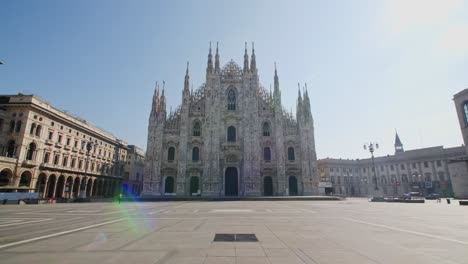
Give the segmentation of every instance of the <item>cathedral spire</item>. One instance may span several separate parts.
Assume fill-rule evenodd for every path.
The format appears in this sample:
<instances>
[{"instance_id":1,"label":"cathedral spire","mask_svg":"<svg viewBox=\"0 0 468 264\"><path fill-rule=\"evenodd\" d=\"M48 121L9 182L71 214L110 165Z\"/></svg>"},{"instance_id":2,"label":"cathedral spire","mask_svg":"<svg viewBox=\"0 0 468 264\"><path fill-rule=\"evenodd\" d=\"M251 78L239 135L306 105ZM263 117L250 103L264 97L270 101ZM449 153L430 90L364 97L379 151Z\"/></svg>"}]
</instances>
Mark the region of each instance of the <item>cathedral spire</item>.
<instances>
[{"instance_id":1,"label":"cathedral spire","mask_svg":"<svg viewBox=\"0 0 468 264\"><path fill-rule=\"evenodd\" d=\"M274 92L273 96L274 96L275 105L281 109L281 93L279 87L279 81L277 73L276 65L276 61L275 63L275 67L274 84Z\"/></svg>"},{"instance_id":2,"label":"cathedral spire","mask_svg":"<svg viewBox=\"0 0 468 264\"><path fill-rule=\"evenodd\" d=\"M245 42L245 46L244 61L244 67L243 69L244 73L250 72L249 71L249 62L247 50L247 42Z\"/></svg>"},{"instance_id":3,"label":"cathedral spire","mask_svg":"<svg viewBox=\"0 0 468 264\"><path fill-rule=\"evenodd\" d=\"M211 46L211 42L210 40L209 49L208 59L207 70L207 74L213 72L213 64L212 57Z\"/></svg>"},{"instance_id":4,"label":"cathedral spire","mask_svg":"<svg viewBox=\"0 0 468 264\"><path fill-rule=\"evenodd\" d=\"M152 106L152 110L151 115L159 111L159 89L158 82L156 81L154 93L153 98Z\"/></svg>"},{"instance_id":5,"label":"cathedral spire","mask_svg":"<svg viewBox=\"0 0 468 264\"><path fill-rule=\"evenodd\" d=\"M187 60L187 65L185 78L184 83L184 93L190 92L189 91L189 77L190 79L189 74L189 63Z\"/></svg>"},{"instance_id":6,"label":"cathedral spire","mask_svg":"<svg viewBox=\"0 0 468 264\"><path fill-rule=\"evenodd\" d=\"M404 152L403 144L402 143L397 132L395 131L396 134L395 138L395 142L394 146L395 150L395 154Z\"/></svg>"},{"instance_id":7,"label":"cathedral spire","mask_svg":"<svg viewBox=\"0 0 468 264\"><path fill-rule=\"evenodd\" d=\"M159 111L162 112L166 112L166 105L165 88L165 81L163 81L163 86L161 95L160 100L160 107Z\"/></svg>"},{"instance_id":8,"label":"cathedral spire","mask_svg":"<svg viewBox=\"0 0 468 264\"><path fill-rule=\"evenodd\" d=\"M300 83L298 83L298 91L297 108L296 110L297 114L295 115L299 116L300 116L300 115L302 108L303 100L301 94L300 87Z\"/></svg>"},{"instance_id":9,"label":"cathedral spire","mask_svg":"<svg viewBox=\"0 0 468 264\"><path fill-rule=\"evenodd\" d=\"M307 115L311 114L310 101L308 94L307 83L305 83L304 90L304 99L303 101L304 113Z\"/></svg>"},{"instance_id":10,"label":"cathedral spire","mask_svg":"<svg viewBox=\"0 0 468 264\"><path fill-rule=\"evenodd\" d=\"M251 60L251 64L250 68L251 72L255 74L257 72L256 65L256 59L254 46L254 42L252 42L252 51Z\"/></svg>"},{"instance_id":11,"label":"cathedral spire","mask_svg":"<svg viewBox=\"0 0 468 264\"><path fill-rule=\"evenodd\" d=\"M220 71L219 53L218 46L218 41L216 44L215 64L215 73L219 73Z\"/></svg>"}]
</instances>

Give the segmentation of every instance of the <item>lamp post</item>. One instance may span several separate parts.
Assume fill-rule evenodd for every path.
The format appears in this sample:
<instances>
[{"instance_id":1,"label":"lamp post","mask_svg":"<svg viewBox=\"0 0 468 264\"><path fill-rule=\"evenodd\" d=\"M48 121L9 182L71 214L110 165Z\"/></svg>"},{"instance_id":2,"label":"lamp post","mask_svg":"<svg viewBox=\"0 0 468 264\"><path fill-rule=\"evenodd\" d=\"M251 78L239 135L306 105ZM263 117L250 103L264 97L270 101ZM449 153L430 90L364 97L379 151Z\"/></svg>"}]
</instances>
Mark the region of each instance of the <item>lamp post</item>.
<instances>
[{"instance_id":1,"label":"lamp post","mask_svg":"<svg viewBox=\"0 0 468 264\"><path fill-rule=\"evenodd\" d=\"M89 160L90 152L92 148L97 146L97 144L90 141L87 142L83 141L82 144L82 148L86 147L87 152L87 156L85 164L85 170L83 179L84 183L85 184L81 184L85 187L80 191L80 197L82 198L86 198L87 186L87 181L86 177L87 169L89 164Z\"/></svg>"},{"instance_id":2,"label":"lamp post","mask_svg":"<svg viewBox=\"0 0 468 264\"><path fill-rule=\"evenodd\" d=\"M366 144L365 143L363 147L365 151L366 150L368 149L371 154L372 164L374 181L375 183L375 191L378 191L379 189L377 183L377 179L375 165L374 156L373 154L375 150L379 148L379 147L378 143L374 142L370 142L372 143Z\"/></svg>"}]
</instances>

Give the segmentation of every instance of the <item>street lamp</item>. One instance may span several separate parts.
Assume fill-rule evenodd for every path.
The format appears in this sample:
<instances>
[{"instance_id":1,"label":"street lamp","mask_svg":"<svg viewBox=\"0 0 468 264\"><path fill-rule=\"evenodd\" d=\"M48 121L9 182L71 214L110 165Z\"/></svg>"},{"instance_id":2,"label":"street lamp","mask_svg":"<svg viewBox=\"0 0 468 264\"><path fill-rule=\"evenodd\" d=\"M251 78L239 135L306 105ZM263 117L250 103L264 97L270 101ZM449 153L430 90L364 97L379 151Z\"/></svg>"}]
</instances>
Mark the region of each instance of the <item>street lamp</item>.
<instances>
[{"instance_id":1,"label":"street lamp","mask_svg":"<svg viewBox=\"0 0 468 264\"><path fill-rule=\"evenodd\" d=\"M82 148L86 147L87 152L87 156L85 166L85 170L83 179L84 183L85 184L81 184L84 186L83 190L81 190L80 197L82 198L86 198L87 186L87 182L86 177L87 169L89 164L89 160L90 152L93 147L96 148L97 144L98 143L93 143L92 141L88 141L88 142L83 141L82 144Z\"/></svg>"},{"instance_id":2,"label":"street lamp","mask_svg":"<svg viewBox=\"0 0 468 264\"><path fill-rule=\"evenodd\" d=\"M368 149L371 154L372 163L373 169L374 178L375 182L375 188L376 192L378 189L379 191L377 183L377 179L375 165L374 156L373 154L375 150L379 148L379 147L378 143L374 142L370 142L372 143L366 144L365 143L363 147L365 151L366 150Z\"/></svg>"}]
</instances>

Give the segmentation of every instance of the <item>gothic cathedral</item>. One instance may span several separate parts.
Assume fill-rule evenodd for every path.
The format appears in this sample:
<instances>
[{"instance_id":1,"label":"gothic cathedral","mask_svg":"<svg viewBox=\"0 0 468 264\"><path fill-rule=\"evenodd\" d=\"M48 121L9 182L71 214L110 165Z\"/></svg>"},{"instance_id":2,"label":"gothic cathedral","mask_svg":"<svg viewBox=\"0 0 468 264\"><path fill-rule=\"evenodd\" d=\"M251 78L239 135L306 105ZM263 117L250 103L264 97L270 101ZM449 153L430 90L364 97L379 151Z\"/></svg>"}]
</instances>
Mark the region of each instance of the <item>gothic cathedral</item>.
<instances>
[{"instance_id":1,"label":"gothic cathedral","mask_svg":"<svg viewBox=\"0 0 468 264\"><path fill-rule=\"evenodd\" d=\"M296 116L284 110L281 101L281 92L276 67L274 75L274 92L267 92L260 83L256 65L255 51L252 44L250 63L246 45L242 69L232 60L221 69L218 46L213 60L212 51L210 46L206 71L206 83L195 91L190 91L188 63L185 78L181 106L168 113L166 109L165 85L163 81L161 95L159 85L156 84L149 121L144 183L142 196L147 197L167 195L187 196L261 196L318 195L318 177L313 120L307 88L298 92Z\"/></svg>"}]
</instances>

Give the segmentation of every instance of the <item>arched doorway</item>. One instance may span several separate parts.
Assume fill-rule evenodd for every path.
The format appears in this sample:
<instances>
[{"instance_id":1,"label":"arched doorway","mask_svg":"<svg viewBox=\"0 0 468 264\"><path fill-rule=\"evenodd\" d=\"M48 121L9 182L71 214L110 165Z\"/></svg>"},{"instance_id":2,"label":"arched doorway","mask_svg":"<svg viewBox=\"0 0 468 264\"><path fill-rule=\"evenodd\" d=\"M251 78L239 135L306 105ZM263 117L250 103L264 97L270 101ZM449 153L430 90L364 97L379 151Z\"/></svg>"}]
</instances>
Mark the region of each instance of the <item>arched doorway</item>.
<instances>
[{"instance_id":1,"label":"arched doorway","mask_svg":"<svg viewBox=\"0 0 468 264\"><path fill-rule=\"evenodd\" d=\"M10 178L12 178L12 174L13 174L9 169L5 169L0 172L0 186L5 186L9 185Z\"/></svg>"},{"instance_id":2,"label":"arched doorway","mask_svg":"<svg viewBox=\"0 0 468 264\"><path fill-rule=\"evenodd\" d=\"M263 185L264 189L264 196L272 196L273 194L273 184L272 177L268 176L266 176L265 178L264 176L264 181Z\"/></svg>"},{"instance_id":3,"label":"arched doorway","mask_svg":"<svg viewBox=\"0 0 468 264\"><path fill-rule=\"evenodd\" d=\"M19 185L19 187L30 187L31 183L32 174L28 171L24 171L21 175ZM20 190L20 192L29 192L29 190Z\"/></svg>"},{"instance_id":4,"label":"arched doorway","mask_svg":"<svg viewBox=\"0 0 468 264\"><path fill-rule=\"evenodd\" d=\"M72 187L73 183L73 178L70 176L69 176L66 181L66 185L65 189L66 195L67 198L71 198Z\"/></svg>"},{"instance_id":5,"label":"arched doorway","mask_svg":"<svg viewBox=\"0 0 468 264\"><path fill-rule=\"evenodd\" d=\"M73 195L76 199L79 195L80 185L80 178L78 177L76 177L74 181L73 188Z\"/></svg>"},{"instance_id":6,"label":"arched doorway","mask_svg":"<svg viewBox=\"0 0 468 264\"><path fill-rule=\"evenodd\" d=\"M93 180L90 178L89 178L87 183L87 187L86 194L88 198L92 196Z\"/></svg>"},{"instance_id":7,"label":"arched doorway","mask_svg":"<svg viewBox=\"0 0 468 264\"><path fill-rule=\"evenodd\" d=\"M225 176L225 196L238 196L238 177L237 168L233 167L229 167L226 169Z\"/></svg>"},{"instance_id":8,"label":"arched doorway","mask_svg":"<svg viewBox=\"0 0 468 264\"><path fill-rule=\"evenodd\" d=\"M41 173L38 178L36 185L36 192L38 192L40 197L42 198L44 196L46 185L46 175L43 173Z\"/></svg>"},{"instance_id":9,"label":"arched doorway","mask_svg":"<svg viewBox=\"0 0 468 264\"><path fill-rule=\"evenodd\" d=\"M54 196L54 191L56 184L56 176L54 175L50 175L48 180L47 189L47 198L53 198Z\"/></svg>"},{"instance_id":10,"label":"arched doorway","mask_svg":"<svg viewBox=\"0 0 468 264\"><path fill-rule=\"evenodd\" d=\"M190 180L190 195L195 194L193 193L198 193L199 187L199 182L198 177L194 176L192 176Z\"/></svg>"},{"instance_id":11,"label":"arched doorway","mask_svg":"<svg viewBox=\"0 0 468 264\"><path fill-rule=\"evenodd\" d=\"M165 180L164 191L164 193L174 193L174 177L170 176L167 176Z\"/></svg>"},{"instance_id":12,"label":"arched doorway","mask_svg":"<svg viewBox=\"0 0 468 264\"><path fill-rule=\"evenodd\" d=\"M56 198L63 198L63 194L65 182L65 176L61 175L58 179L57 184L55 195Z\"/></svg>"},{"instance_id":13,"label":"arched doorway","mask_svg":"<svg viewBox=\"0 0 468 264\"><path fill-rule=\"evenodd\" d=\"M296 196L298 195L298 191L297 178L294 176L290 176L289 179L289 195L292 196Z\"/></svg>"}]
</instances>

